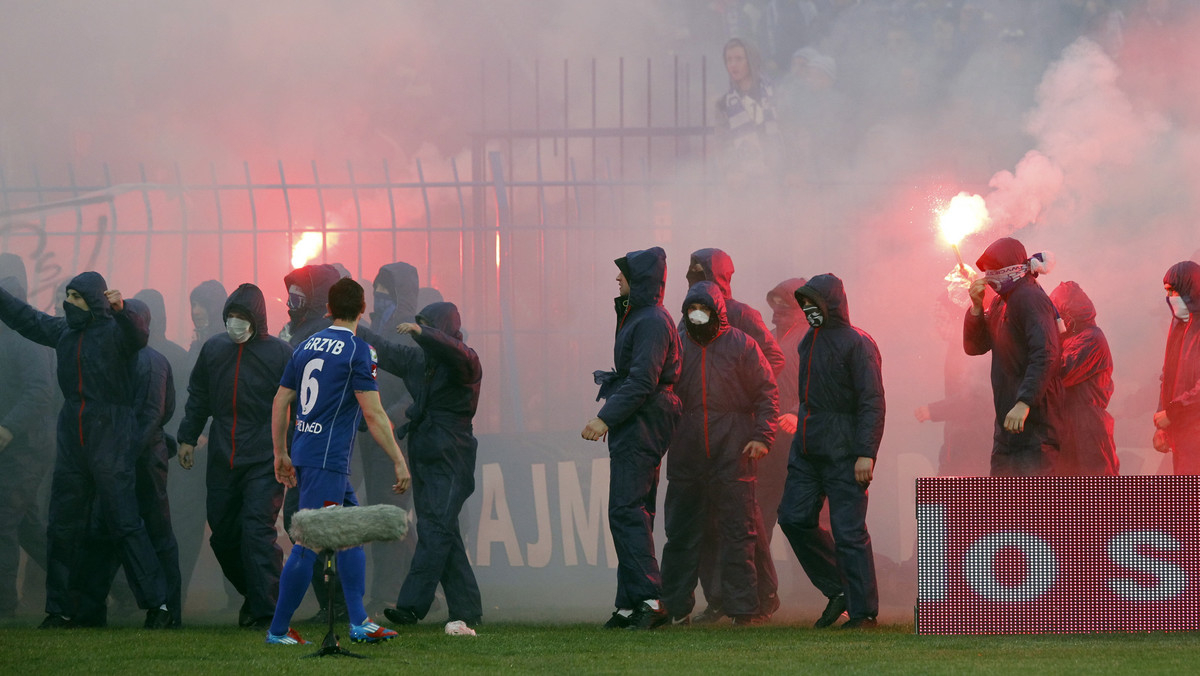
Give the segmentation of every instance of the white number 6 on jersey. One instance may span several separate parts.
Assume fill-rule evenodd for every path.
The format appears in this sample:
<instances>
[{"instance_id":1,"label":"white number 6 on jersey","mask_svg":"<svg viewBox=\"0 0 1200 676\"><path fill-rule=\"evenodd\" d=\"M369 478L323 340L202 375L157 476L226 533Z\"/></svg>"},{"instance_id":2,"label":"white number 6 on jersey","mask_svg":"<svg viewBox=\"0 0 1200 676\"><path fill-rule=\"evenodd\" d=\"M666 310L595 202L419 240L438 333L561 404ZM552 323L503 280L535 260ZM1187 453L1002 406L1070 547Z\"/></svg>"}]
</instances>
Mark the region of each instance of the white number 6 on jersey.
<instances>
[{"instance_id":1,"label":"white number 6 on jersey","mask_svg":"<svg viewBox=\"0 0 1200 676\"><path fill-rule=\"evenodd\" d=\"M323 368L324 363L324 359L312 359L305 367L302 379L300 396L301 410L301 414L307 415L314 408L319 392L319 383L314 374Z\"/></svg>"}]
</instances>

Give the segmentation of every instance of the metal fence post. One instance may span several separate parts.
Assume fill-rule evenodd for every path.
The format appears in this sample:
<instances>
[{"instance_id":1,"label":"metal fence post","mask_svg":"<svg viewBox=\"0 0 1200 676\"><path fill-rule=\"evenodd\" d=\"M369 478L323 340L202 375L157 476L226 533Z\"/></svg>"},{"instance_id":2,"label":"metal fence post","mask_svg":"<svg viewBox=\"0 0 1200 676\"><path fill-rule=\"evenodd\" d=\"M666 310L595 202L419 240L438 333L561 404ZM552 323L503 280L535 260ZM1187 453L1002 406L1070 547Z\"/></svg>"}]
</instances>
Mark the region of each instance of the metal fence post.
<instances>
[{"instance_id":1,"label":"metal fence post","mask_svg":"<svg viewBox=\"0 0 1200 676\"><path fill-rule=\"evenodd\" d=\"M502 372L503 386L507 394L502 401L502 423L505 431L524 431L524 404L517 358L512 312L512 269L510 257L512 223L503 170L503 161L501 153L492 150L489 154L493 180L493 186L496 202L499 251L497 257L499 268L497 272L501 313L501 334L503 361Z\"/></svg>"}]
</instances>

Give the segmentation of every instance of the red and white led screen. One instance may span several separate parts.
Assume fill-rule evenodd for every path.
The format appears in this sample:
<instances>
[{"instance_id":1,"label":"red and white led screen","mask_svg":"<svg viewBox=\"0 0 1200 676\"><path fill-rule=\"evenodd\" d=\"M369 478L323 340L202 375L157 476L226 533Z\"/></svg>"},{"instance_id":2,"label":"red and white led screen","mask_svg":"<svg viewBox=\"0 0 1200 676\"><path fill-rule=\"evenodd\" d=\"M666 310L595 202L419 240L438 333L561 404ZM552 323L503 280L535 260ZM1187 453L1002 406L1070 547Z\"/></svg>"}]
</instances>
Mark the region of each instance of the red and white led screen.
<instances>
[{"instance_id":1,"label":"red and white led screen","mask_svg":"<svg viewBox=\"0 0 1200 676\"><path fill-rule=\"evenodd\" d=\"M1200 630L1200 476L1125 476L1117 477L946 477L917 479L918 567L917 633L972 634L1187 631Z\"/></svg>"}]
</instances>

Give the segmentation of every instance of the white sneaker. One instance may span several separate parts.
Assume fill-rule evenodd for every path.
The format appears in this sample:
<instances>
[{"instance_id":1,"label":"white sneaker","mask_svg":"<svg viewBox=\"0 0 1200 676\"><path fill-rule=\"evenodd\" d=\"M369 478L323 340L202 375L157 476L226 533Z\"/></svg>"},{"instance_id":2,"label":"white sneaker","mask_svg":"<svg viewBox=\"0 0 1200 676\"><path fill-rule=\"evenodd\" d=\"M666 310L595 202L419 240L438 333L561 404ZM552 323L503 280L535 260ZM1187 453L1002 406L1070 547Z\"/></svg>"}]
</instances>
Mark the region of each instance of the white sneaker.
<instances>
[{"instance_id":1,"label":"white sneaker","mask_svg":"<svg viewBox=\"0 0 1200 676\"><path fill-rule=\"evenodd\" d=\"M460 620L456 620L447 623L445 626L445 634L452 636L471 636L473 637L477 635L474 629L470 628L466 623Z\"/></svg>"}]
</instances>

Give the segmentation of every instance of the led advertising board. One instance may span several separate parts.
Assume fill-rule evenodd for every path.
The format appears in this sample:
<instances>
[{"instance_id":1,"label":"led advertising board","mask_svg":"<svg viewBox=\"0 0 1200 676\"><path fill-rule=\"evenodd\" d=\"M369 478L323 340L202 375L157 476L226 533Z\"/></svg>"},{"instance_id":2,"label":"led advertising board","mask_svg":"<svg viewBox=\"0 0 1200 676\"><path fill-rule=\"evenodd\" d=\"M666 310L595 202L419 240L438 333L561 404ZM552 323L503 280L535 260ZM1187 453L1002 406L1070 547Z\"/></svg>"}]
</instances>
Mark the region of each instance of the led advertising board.
<instances>
[{"instance_id":1,"label":"led advertising board","mask_svg":"<svg viewBox=\"0 0 1200 676\"><path fill-rule=\"evenodd\" d=\"M1117 477L942 477L917 479L918 565L917 633L935 634L1005 634L1172 631L1200 631L1200 476L1125 476Z\"/></svg>"}]
</instances>

